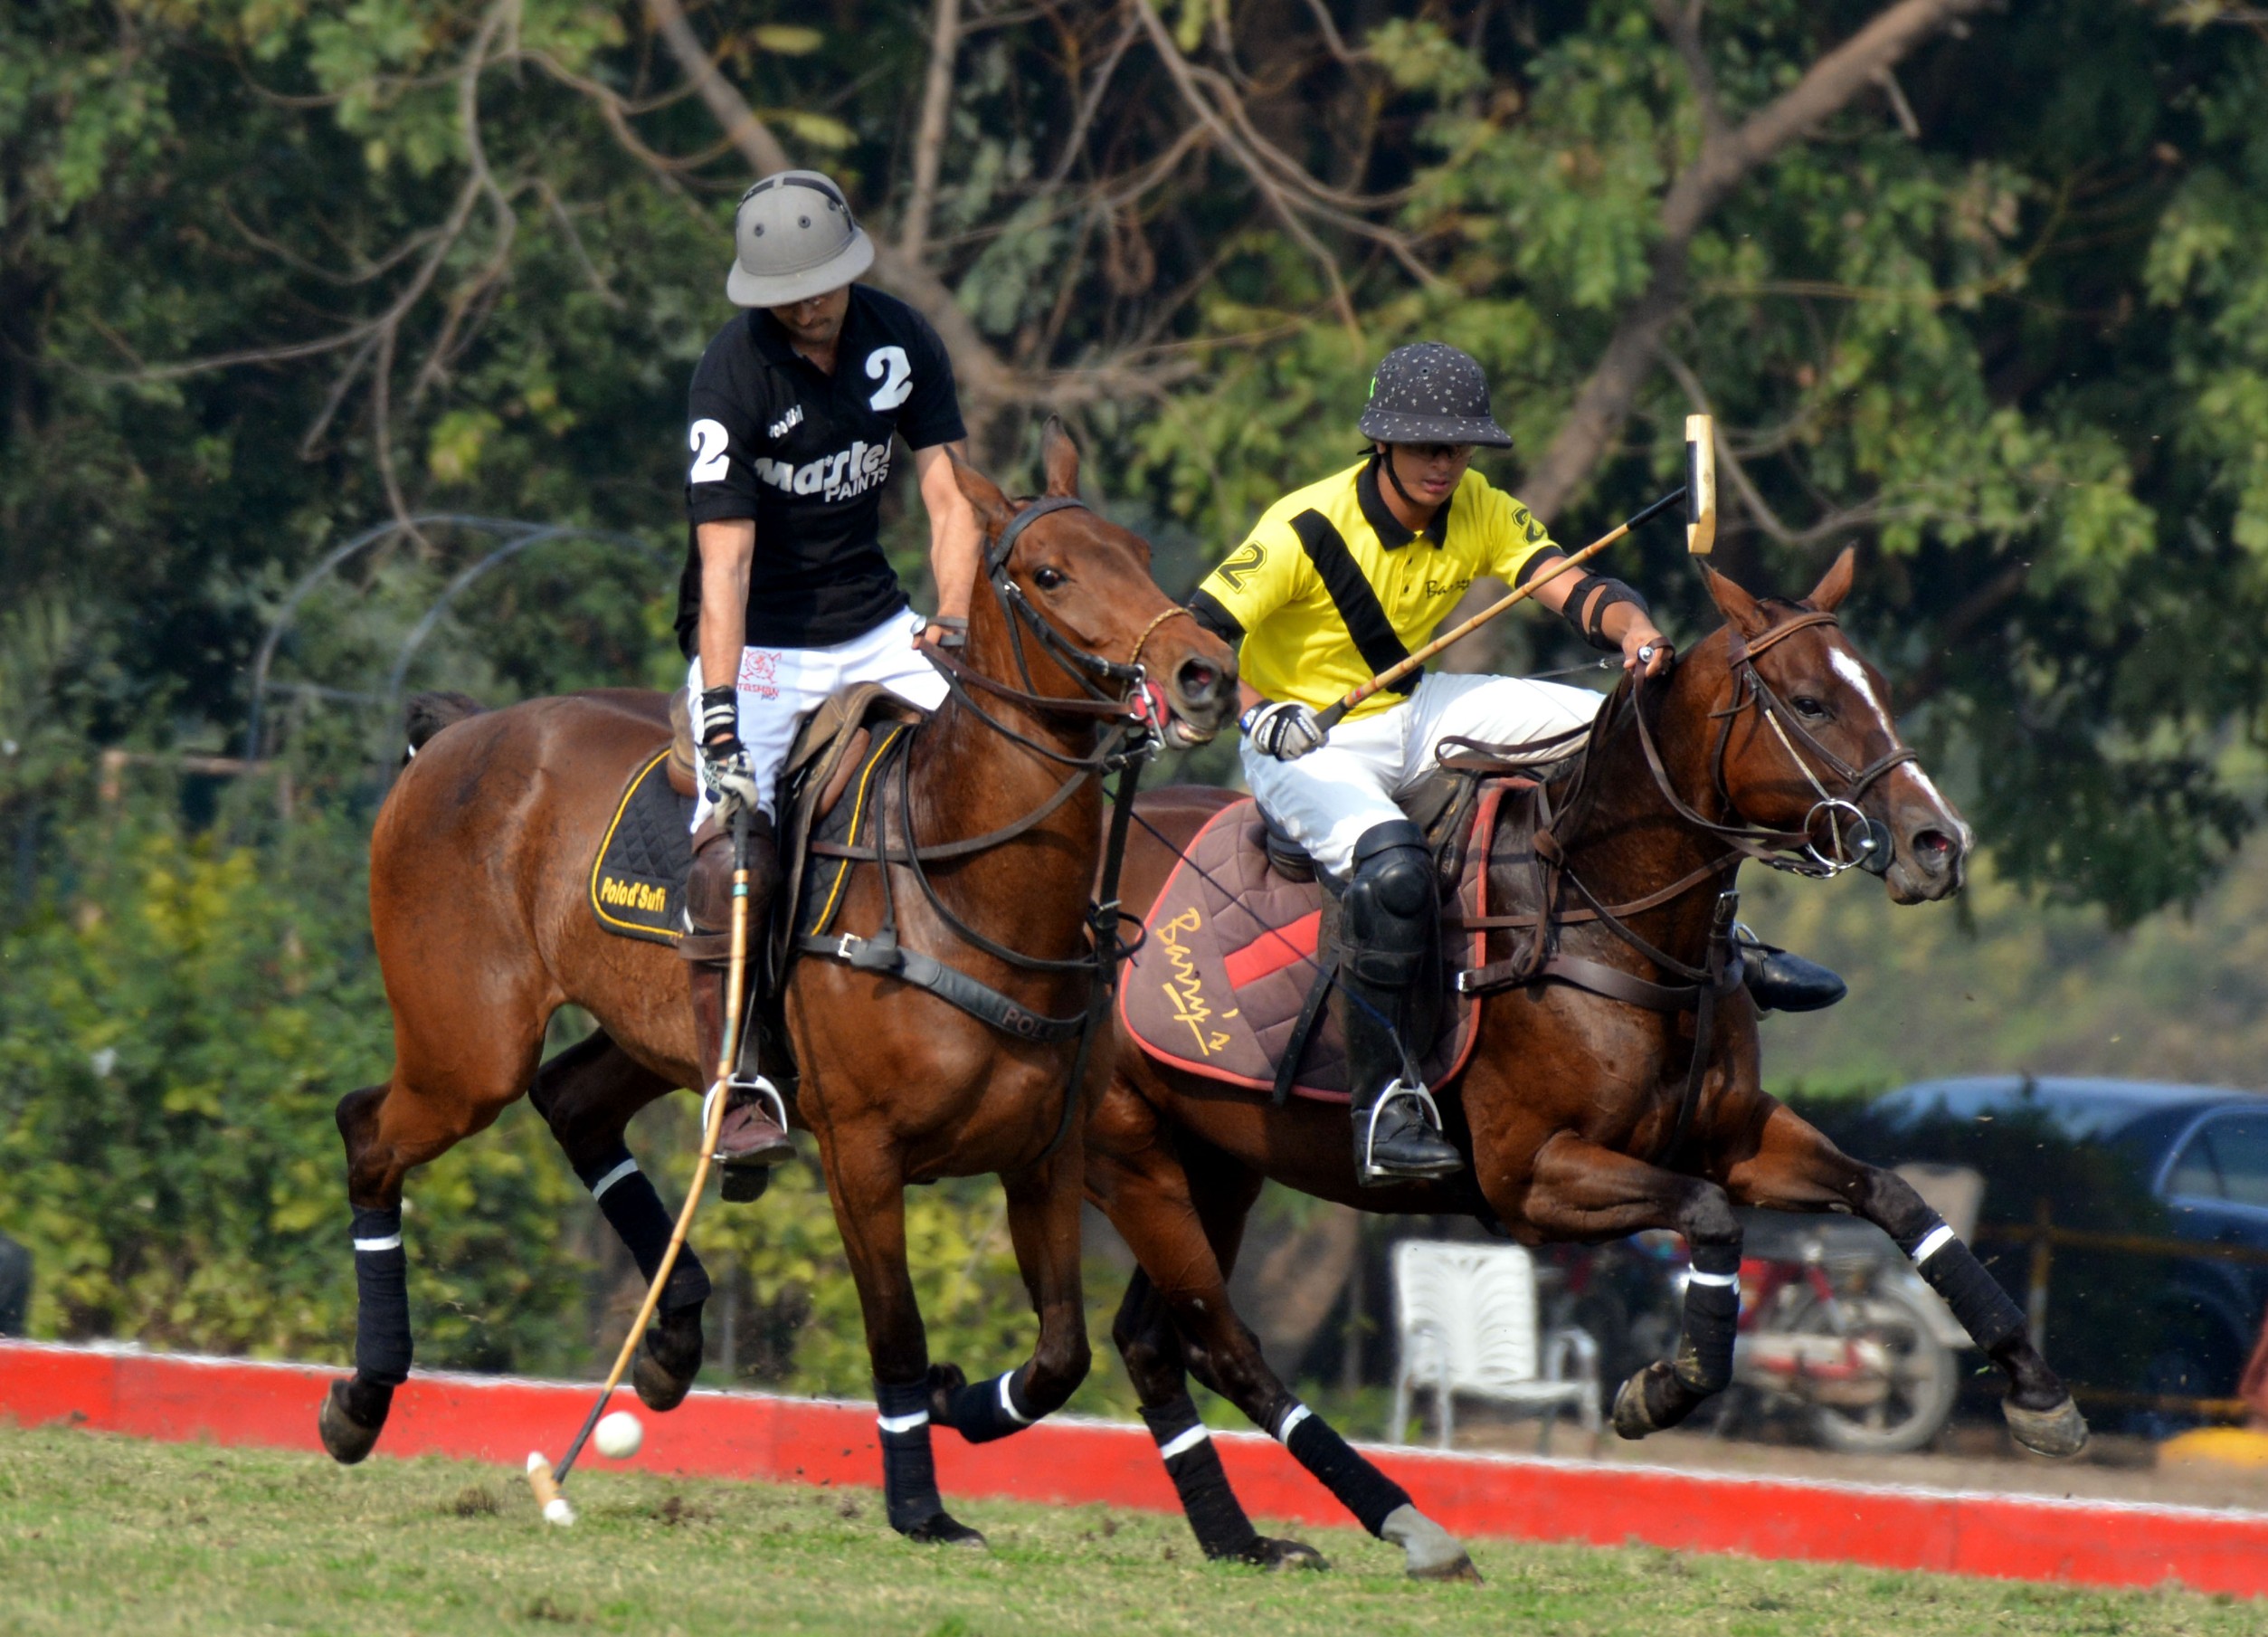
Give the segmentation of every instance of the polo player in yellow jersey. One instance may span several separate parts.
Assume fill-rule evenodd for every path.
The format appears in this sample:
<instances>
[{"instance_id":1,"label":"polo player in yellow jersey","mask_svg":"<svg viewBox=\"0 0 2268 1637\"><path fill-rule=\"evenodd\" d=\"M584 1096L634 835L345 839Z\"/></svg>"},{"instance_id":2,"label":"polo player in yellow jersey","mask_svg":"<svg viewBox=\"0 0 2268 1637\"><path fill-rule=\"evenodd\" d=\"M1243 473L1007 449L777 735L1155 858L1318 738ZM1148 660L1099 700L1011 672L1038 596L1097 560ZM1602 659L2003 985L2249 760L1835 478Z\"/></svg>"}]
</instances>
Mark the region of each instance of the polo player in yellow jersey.
<instances>
[{"instance_id":1,"label":"polo player in yellow jersey","mask_svg":"<svg viewBox=\"0 0 2268 1637\"><path fill-rule=\"evenodd\" d=\"M1317 713L1422 644L1480 575L1523 585L1564 555L1525 506L1469 468L1475 447L1509 448L1513 441L1494 420L1485 372L1468 354L1428 341L1394 350L1380 363L1358 430L1371 444L1364 460L1279 500L1191 598L1194 615L1240 650L1245 698L1243 770L1259 805L1313 860L1342 903L1339 966L1332 1000L1349 1050L1357 1175L1365 1185L1448 1175L1464 1166L1417 1071L1438 995L1437 901L1433 869L1421 831L1396 805L1435 770L1438 743L1451 735L1505 746L1570 734L1589 725L1602 700L1589 690L1519 678L1434 672L1412 676L1362 703L1325 737ZM1621 582L1577 569L1540 585L1533 599L1564 615L1589 642L1652 678L1666 674L1675 656L1638 593ZM1841 981L1817 966L1756 947L1747 964L1758 1003L1804 1010L1840 998ZM1535 759L1565 756L1564 744Z\"/></svg>"}]
</instances>

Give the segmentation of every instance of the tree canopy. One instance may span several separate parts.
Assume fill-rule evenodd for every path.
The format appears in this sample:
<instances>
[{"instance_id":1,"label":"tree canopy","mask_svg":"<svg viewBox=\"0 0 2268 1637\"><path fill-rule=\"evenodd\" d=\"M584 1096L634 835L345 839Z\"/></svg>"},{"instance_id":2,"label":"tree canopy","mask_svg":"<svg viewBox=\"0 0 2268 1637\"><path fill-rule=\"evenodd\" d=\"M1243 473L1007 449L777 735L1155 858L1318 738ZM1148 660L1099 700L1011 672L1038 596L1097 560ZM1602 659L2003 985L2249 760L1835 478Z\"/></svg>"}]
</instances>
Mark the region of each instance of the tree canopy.
<instances>
[{"instance_id":1,"label":"tree canopy","mask_svg":"<svg viewBox=\"0 0 2268 1637\"><path fill-rule=\"evenodd\" d=\"M147 747L219 748L245 717L248 663L288 589L338 540L386 519L454 512L583 524L650 540L646 557L586 549L494 575L417 674L448 681L464 666L523 692L648 671L678 531L684 388L693 358L722 322L730 207L754 171L793 160L832 169L883 243L874 277L928 311L951 346L987 461L1015 465L1040 412L1070 416L1110 497L1183 545L1188 576L1281 491L1348 458L1368 366L1390 344L1438 335L1482 357L1520 448L1495 470L1573 543L1674 482L1681 416L1705 405L1723 427L1726 566L1758 585L1803 586L1846 538L1866 547L1855 621L2008 878L2135 914L2194 895L2257 818L2268 574L2268 49L2257 9L2205 0L1983 6L1978 0L1771 0L1710 11L1697 0L1432 0L1405 14L1367 0L933 0L926 13L731 0L27 0L0 13L1 731L24 743L35 728ZM422 606L474 548L430 525L342 570L356 595ZM1688 637L1704 607L1665 537L1620 564ZM302 633L383 667L401 624L345 605ZM1562 636L1533 624L1466 661L1518 662L1557 652Z\"/></svg>"}]
</instances>

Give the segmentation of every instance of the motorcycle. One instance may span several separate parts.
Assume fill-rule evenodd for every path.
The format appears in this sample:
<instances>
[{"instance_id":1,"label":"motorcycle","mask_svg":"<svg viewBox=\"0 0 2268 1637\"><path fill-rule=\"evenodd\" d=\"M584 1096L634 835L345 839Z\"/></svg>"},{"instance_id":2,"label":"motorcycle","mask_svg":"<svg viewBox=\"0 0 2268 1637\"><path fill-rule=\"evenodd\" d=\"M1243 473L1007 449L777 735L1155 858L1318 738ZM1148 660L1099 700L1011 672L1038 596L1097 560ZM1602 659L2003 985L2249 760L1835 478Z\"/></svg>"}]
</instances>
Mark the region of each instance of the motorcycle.
<instances>
[{"instance_id":1,"label":"motorcycle","mask_svg":"<svg viewBox=\"0 0 2268 1637\"><path fill-rule=\"evenodd\" d=\"M1943 1304L1879 1233L1865 1224L1835 1220L1791 1230L1789 1218L1758 1213L1749 1233L1754 1250L1740 1265L1741 1309L1736 1337L1733 1383L1716 1413L1715 1431L1722 1435L1759 1416L1793 1418L1827 1449L1849 1453L1908 1452L1931 1443L1950 1419L1959 1388L1957 1351L1968 1339ZM1604 1380L1617 1383L1648 1363L1674 1356L1688 1269L1683 1240L1665 1231L1561 1256L1553 1322L1580 1325L1599 1340Z\"/></svg>"}]
</instances>

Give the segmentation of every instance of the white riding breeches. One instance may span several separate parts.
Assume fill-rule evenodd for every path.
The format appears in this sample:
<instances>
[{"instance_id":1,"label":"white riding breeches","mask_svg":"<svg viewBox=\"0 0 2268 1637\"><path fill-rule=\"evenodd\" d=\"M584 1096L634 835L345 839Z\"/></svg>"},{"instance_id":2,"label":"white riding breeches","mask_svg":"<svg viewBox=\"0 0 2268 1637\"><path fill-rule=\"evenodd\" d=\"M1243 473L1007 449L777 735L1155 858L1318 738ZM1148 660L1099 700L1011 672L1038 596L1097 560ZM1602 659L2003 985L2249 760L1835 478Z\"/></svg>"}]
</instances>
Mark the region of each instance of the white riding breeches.
<instances>
[{"instance_id":1,"label":"white riding breeches","mask_svg":"<svg viewBox=\"0 0 2268 1637\"><path fill-rule=\"evenodd\" d=\"M1281 762L1243 744L1242 764L1248 787L1265 810L1328 874L1343 880L1351 871L1355 843L1371 827L1404 817L1397 804L1437 768L1437 747L1444 738L1463 737L1495 745L1518 744L1567 732L1590 723L1604 697L1585 689L1522 678L1430 672L1405 703L1333 728L1324 746L1295 761ZM1576 747L1569 743L1532 758L1538 763L1559 760Z\"/></svg>"},{"instance_id":2,"label":"white riding breeches","mask_svg":"<svg viewBox=\"0 0 2268 1637\"><path fill-rule=\"evenodd\" d=\"M744 648L736 680L737 732L748 755L765 814L773 814L776 784L802 719L840 689L860 683L878 683L909 704L934 711L947 696L944 676L912 645L928 622L910 609L893 615L859 636L826 647L807 649ZM698 657L692 661L688 680L693 719L697 723L703 680ZM696 828L707 818L712 805L703 787L691 821Z\"/></svg>"}]
</instances>

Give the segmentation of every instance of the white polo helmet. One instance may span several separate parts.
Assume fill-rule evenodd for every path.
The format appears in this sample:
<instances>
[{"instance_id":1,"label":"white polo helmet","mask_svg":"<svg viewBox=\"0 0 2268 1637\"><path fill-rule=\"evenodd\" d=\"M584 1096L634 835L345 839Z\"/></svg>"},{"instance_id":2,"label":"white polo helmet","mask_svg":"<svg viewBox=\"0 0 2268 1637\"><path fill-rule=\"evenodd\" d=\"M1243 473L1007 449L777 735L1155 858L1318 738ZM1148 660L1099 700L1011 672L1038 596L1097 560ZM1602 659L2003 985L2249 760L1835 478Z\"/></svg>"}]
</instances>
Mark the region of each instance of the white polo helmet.
<instances>
[{"instance_id":1,"label":"white polo helmet","mask_svg":"<svg viewBox=\"0 0 2268 1637\"><path fill-rule=\"evenodd\" d=\"M875 255L872 241L857 224L841 190L823 173L791 169L764 178L751 186L739 201L735 229L736 256L726 283L728 299L743 307L773 308L802 301L849 284L869 267Z\"/></svg>"}]
</instances>

